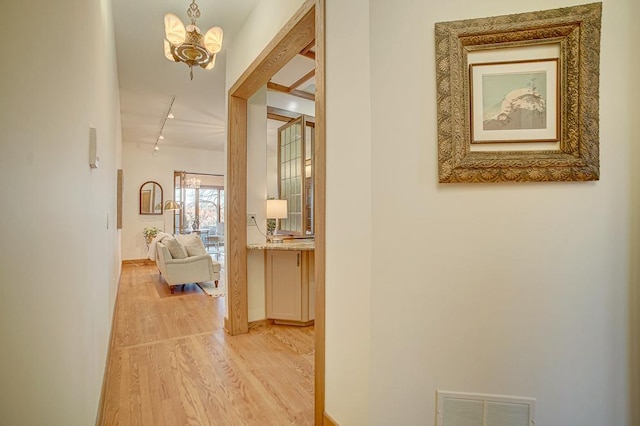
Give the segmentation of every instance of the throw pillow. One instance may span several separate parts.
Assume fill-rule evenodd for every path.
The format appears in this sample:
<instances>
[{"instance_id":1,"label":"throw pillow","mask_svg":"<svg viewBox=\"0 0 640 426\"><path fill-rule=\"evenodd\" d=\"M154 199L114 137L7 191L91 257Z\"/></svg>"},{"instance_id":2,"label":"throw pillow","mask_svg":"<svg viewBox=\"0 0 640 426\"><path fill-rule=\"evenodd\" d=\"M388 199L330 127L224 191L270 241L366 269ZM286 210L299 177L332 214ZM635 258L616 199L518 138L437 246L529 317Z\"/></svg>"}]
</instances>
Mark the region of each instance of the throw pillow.
<instances>
[{"instance_id":1,"label":"throw pillow","mask_svg":"<svg viewBox=\"0 0 640 426\"><path fill-rule=\"evenodd\" d=\"M184 235L180 234L175 236L178 241L185 246L188 256L193 256L206 255L207 253L206 249L199 235L195 234L188 234Z\"/></svg>"},{"instance_id":2,"label":"throw pillow","mask_svg":"<svg viewBox=\"0 0 640 426\"><path fill-rule=\"evenodd\" d=\"M183 259L187 257L187 253L185 253L184 247L177 241L174 239L165 239L163 242L166 246L170 253L173 259Z\"/></svg>"}]
</instances>

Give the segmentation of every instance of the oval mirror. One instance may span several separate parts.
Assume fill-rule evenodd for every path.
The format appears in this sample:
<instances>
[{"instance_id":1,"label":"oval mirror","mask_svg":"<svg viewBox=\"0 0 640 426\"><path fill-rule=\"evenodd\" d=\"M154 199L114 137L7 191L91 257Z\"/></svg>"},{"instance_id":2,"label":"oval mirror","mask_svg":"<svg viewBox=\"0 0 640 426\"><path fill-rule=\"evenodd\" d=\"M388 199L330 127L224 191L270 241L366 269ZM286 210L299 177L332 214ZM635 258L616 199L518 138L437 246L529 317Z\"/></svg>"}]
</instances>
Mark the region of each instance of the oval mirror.
<instances>
[{"instance_id":1,"label":"oval mirror","mask_svg":"<svg viewBox=\"0 0 640 426\"><path fill-rule=\"evenodd\" d=\"M143 183L140 189L140 214L151 215L161 215L163 211L163 191L161 186L157 182L151 181Z\"/></svg>"}]
</instances>

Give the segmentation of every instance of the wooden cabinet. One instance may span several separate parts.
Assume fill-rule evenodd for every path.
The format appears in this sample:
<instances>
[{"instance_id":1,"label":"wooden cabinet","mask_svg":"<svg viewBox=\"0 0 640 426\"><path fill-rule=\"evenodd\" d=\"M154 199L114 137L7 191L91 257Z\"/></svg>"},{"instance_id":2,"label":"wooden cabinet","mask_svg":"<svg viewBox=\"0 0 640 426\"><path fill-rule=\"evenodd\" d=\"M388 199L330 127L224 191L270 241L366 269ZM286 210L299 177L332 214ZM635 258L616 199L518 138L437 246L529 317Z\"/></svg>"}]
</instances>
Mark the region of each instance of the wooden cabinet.
<instances>
[{"instance_id":1,"label":"wooden cabinet","mask_svg":"<svg viewBox=\"0 0 640 426\"><path fill-rule=\"evenodd\" d=\"M277 324L296 325L308 325L313 323L314 317L315 291L313 251L305 250L265 250L266 296L266 315L268 319L273 319Z\"/></svg>"}]
</instances>

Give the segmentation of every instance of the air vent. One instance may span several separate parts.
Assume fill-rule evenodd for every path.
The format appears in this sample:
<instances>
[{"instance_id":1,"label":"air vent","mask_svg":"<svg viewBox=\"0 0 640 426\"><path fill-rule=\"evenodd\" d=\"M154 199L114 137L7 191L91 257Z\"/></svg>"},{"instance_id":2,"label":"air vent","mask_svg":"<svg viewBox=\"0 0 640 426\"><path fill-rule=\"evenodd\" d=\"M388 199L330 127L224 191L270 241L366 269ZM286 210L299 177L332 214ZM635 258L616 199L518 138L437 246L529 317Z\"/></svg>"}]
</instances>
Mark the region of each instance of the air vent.
<instances>
[{"instance_id":1,"label":"air vent","mask_svg":"<svg viewBox=\"0 0 640 426\"><path fill-rule=\"evenodd\" d=\"M534 415L535 399L520 397L437 391L437 421L436 426L534 426L535 422Z\"/></svg>"}]
</instances>

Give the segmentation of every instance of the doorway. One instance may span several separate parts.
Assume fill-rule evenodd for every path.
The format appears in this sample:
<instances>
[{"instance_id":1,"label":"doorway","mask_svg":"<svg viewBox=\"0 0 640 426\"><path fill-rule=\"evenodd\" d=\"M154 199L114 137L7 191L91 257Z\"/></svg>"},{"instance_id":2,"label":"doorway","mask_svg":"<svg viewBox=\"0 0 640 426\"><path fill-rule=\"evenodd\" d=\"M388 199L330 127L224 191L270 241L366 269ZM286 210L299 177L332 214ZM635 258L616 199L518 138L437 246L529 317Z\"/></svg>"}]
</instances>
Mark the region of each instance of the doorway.
<instances>
[{"instance_id":1,"label":"doorway","mask_svg":"<svg viewBox=\"0 0 640 426\"><path fill-rule=\"evenodd\" d=\"M315 161L314 192L315 278L316 285L315 354L315 424L324 424L324 344L325 330L324 326L325 252L325 182L326 170L325 137L324 4L324 0L307 0L230 89L228 100L228 121L226 221L228 251L227 266L228 304L224 327L230 335L242 334L248 331L246 202L247 198L247 100L261 87L265 85L272 76L315 38L316 42L316 118L314 155Z\"/></svg>"}]
</instances>

